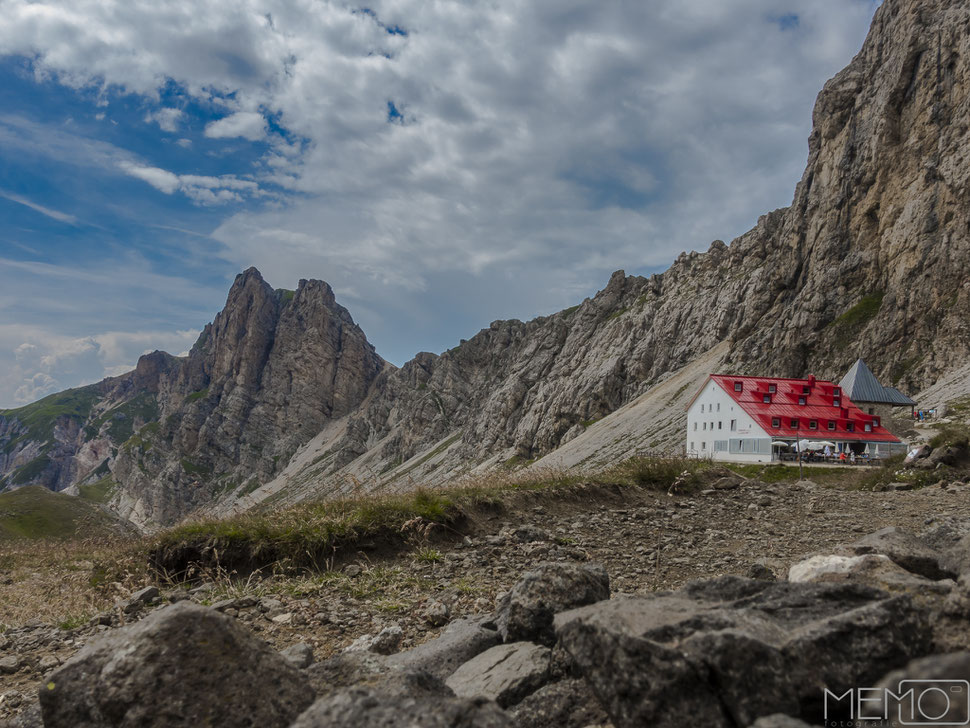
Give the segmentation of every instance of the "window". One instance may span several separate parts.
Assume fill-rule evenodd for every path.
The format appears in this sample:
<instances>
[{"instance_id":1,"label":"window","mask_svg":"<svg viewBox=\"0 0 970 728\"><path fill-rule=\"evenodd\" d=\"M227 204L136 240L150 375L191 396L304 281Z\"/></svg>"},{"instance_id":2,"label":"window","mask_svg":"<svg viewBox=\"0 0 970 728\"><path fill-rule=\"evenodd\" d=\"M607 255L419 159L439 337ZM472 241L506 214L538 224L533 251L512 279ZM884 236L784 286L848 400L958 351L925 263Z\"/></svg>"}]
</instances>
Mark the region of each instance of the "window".
<instances>
[{"instance_id":1,"label":"window","mask_svg":"<svg viewBox=\"0 0 970 728\"><path fill-rule=\"evenodd\" d=\"M806 405L807 401L805 396L800 396L798 402L799 405Z\"/></svg>"},{"instance_id":2,"label":"window","mask_svg":"<svg viewBox=\"0 0 970 728\"><path fill-rule=\"evenodd\" d=\"M707 427L707 423L705 422L704 421L702 429L706 431Z\"/></svg>"},{"instance_id":3,"label":"window","mask_svg":"<svg viewBox=\"0 0 970 728\"><path fill-rule=\"evenodd\" d=\"M698 427L698 423L696 421L692 424L694 424L694 428L693 426L694 431L697 431Z\"/></svg>"},{"instance_id":4,"label":"window","mask_svg":"<svg viewBox=\"0 0 970 728\"><path fill-rule=\"evenodd\" d=\"M706 442L702 442L702 450L706 450Z\"/></svg>"},{"instance_id":5,"label":"window","mask_svg":"<svg viewBox=\"0 0 970 728\"><path fill-rule=\"evenodd\" d=\"M772 427L775 428L780 428L781 426L781 419L776 417L772 419Z\"/></svg>"},{"instance_id":6,"label":"window","mask_svg":"<svg viewBox=\"0 0 970 728\"><path fill-rule=\"evenodd\" d=\"M841 393L840 387L837 386L833 388L833 396L838 397L842 394Z\"/></svg>"},{"instance_id":7,"label":"window","mask_svg":"<svg viewBox=\"0 0 970 728\"><path fill-rule=\"evenodd\" d=\"M734 391L737 392L741 392L743 389L743 383L741 382L735 382L734 385Z\"/></svg>"},{"instance_id":8,"label":"window","mask_svg":"<svg viewBox=\"0 0 970 728\"><path fill-rule=\"evenodd\" d=\"M809 423L809 429L815 430L818 428L818 424L816 420L810 420Z\"/></svg>"},{"instance_id":9,"label":"window","mask_svg":"<svg viewBox=\"0 0 970 728\"><path fill-rule=\"evenodd\" d=\"M873 420L873 426L875 427L879 427L880 425L880 421L878 417L874 417Z\"/></svg>"},{"instance_id":10,"label":"window","mask_svg":"<svg viewBox=\"0 0 970 728\"><path fill-rule=\"evenodd\" d=\"M807 386L803 386L802 390L802 394L806 395L810 394L811 389L810 386L805 385Z\"/></svg>"},{"instance_id":11,"label":"window","mask_svg":"<svg viewBox=\"0 0 970 728\"><path fill-rule=\"evenodd\" d=\"M833 406L838 407L840 407L840 399L836 398L833 401Z\"/></svg>"},{"instance_id":12,"label":"window","mask_svg":"<svg viewBox=\"0 0 970 728\"><path fill-rule=\"evenodd\" d=\"M722 429L723 423L722 421L718 421L718 428L716 429L720 430Z\"/></svg>"},{"instance_id":13,"label":"window","mask_svg":"<svg viewBox=\"0 0 970 728\"><path fill-rule=\"evenodd\" d=\"M799 425L799 420L794 418L790 420L790 428L793 429L798 429Z\"/></svg>"},{"instance_id":14,"label":"window","mask_svg":"<svg viewBox=\"0 0 970 728\"><path fill-rule=\"evenodd\" d=\"M701 410L700 408L701 413L704 413L705 411L705 405L703 404L701 404Z\"/></svg>"},{"instance_id":15,"label":"window","mask_svg":"<svg viewBox=\"0 0 970 728\"><path fill-rule=\"evenodd\" d=\"M849 432L854 432L854 423L850 422L846 424L846 430Z\"/></svg>"},{"instance_id":16,"label":"window","mask_svg":"<svg viewBox=\"0 0 970 728\"><path fill-rule=\"evenodd\" d=\"M865 423L864 427L864 431L867 432L872 432L872 424L870 423Z\"/></svg>"},{"instance_id":17,"label":"window","mask_svg":"<svg viewBox=\"0 0 970 728\"><path fill-rule=\"evenodd\" d=\"M833 431L836 429L836 422L829 419L828 424L828 430Z\"/></svg>"},{"instance_id":18,"label":"window","mask_svg":"<svg viewBox=\"0 0 970 728\"><path fill-rule=\"evenodd\" d=\"M693 441L691 441L690 445L690 449L691 451L695 450L695 442Z\"/></svg>"},{"instance_id":19,"label":"window","mask_svg":"<svg viewBox=\"0 0 970 728\"><path fill-rule=\"evenodd\" d=\"M736 420L732 419L730 422L730 428L731 432L736 431Z\"/></svg>"},{"instance_id":20,"label":"window","mask_svg":"<svg viewBox=\"0 0 970 728\"><path fill-rule=\"evenodd\" d=\"M775 384L769 384L768 389L769 393L776 393L777 391L777 385Z\"/></svg>"},{"instance_id":21,"label":"window","mask_svg":"<svg viewBox=\"0 0 970 728\"><path fill-rule=\"evenodd\" d=\"M771 403L771 395L769 394L764 394L763 397L763 403L767 404Z\"/></svg>"},{"instance_id":22,"label":"window","mask_svg":"<svg viewBox=\"0 0 970 728\"><path fill-rule=\"evenodd\" d=\"M716 411L719 412L720 410L720 405L719 401L716 405Z\"/></svg>"}]
</instances>

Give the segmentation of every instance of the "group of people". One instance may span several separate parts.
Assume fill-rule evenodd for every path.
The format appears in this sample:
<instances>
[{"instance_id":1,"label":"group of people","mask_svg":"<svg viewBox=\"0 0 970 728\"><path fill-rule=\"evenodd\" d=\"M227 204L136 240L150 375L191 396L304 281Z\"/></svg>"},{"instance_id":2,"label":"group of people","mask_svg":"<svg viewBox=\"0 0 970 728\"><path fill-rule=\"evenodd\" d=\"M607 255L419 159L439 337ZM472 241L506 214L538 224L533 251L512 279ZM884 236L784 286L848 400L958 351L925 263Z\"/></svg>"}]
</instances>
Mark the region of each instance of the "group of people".
<instances>
[{"instance_id":1,"label":"group of people","mask_svg":"<svg viewBox=\"0 0 970 728\"><path fill-rule=\"evenodd\" d=\"M932 417L936 417L936 409L930 409L926 410L922 409L913 409L913 415L914 421L923 422Z\"/></svg>"}]
</instances>

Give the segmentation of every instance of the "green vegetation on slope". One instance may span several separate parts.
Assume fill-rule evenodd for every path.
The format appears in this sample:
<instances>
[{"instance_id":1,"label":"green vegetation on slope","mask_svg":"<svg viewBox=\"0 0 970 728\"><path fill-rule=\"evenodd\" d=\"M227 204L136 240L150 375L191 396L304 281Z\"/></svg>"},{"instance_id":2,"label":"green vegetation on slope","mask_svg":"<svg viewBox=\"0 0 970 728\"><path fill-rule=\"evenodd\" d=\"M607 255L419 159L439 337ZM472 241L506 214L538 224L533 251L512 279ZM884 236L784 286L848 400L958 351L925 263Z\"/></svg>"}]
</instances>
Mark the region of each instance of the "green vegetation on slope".
<instances>
[{"instance_id":1,"label":"green vegetation on slope","mask_svg":"<svg viewBox=\"0 0 970 728\"><path fill-rule=\"evenodd\" d=\"M56 420L62 417L68 417L83 422L88 418L100 397L95 387L82 387L53 394L38 401L20 408L5 410L0 410L0 416L19 421L28 431L19 437L11 439L4 447L4 451L10 453L21 441L34 441L46 443L53 439Z\"/></svg>"},{"instance_id":2,"label":"green vegetation on slope","mask_svg":"<svg viewBox=\"0 0 970 728\"><path fill-rule=\"evenodd\" d=\"M107 503L110 499L117 487L117 483L110 477L105 477L94 483L78 486L79 494L80 498L92 502L102 504Z\"/></svg>"},{"instance_id":3,"label":"green vegetation on slope","mask_svg":"<svg viewBox=\"0 0 970 728\"><path fill-rule=\"evenodd\" d=\"M881 307L884 295L882 292L876 292L865 296L857 303L833 321L831 325L843 333L854 333L860 330L872 319L877 315Z\"/></svg>"},{"instance_id":4,"label":"green vegetation on slope","mask_svg":"<svg viewBox=\"0 0 970 728\"><path fill-rule=\"evenodd\" d=\"M133 436L136 423L139 419L143 423L151 423L159 418L159 409L156 396L149 392L143 392L125 403L105 412L85 429L86 436L92 438L96 436L105 422L110 422L106 434L116 443L123 443Z\"/></svg>"},{"instance_id":5,"label":"green vegetation on slope","mask_svg":"<svg viewBox=\"0 0 970 728\"><path fill-rule=\"evenodd\" d=\"M447 534L465 518L468 508L501 503L503 498L518 491L562 490L583 485L603 485L612 488L634 487L667 491L676 481L679 493L697 487L707 479L721 477L728 472L711 462L693 459L638 457L595 475L565 471L503 472L452 487L432 490L420 489L401 495L376 495L302 504L274 511L249 512L221 520L202 520L181 525L160 534L150 549L150 561L157 570L172 575L185 574L195 566L226 568L243 572L273 564L313 569L325 568L339 553L358 550L362 543L391 548L398 547L416 532Z\"/></svg>"},{"instance_id":6,"label":"green vegetation on slope","mask_svg":"<svg viewBox=\"0 0 970 728\"><path fill-rule=\"evenodd\" d=\"M45 455L41 455L27 463L13 472L11 479L12 484L19 485L29 483L39 477L50 464L50 459Z\"/></svg>"},{"instance_id":7,"label":"green vegetation on slope","mask_svg":"<svg viewBox=\"0 0 970 728\"><path fill-rule=\"evenodd\" d=\"M27 486L10 492L0 493L0 540L18 539L63 538L78 536L93 536L113 530L113 520L99 508L83 499L51 491L41 486Z\"/></svg>"}]
</instances>

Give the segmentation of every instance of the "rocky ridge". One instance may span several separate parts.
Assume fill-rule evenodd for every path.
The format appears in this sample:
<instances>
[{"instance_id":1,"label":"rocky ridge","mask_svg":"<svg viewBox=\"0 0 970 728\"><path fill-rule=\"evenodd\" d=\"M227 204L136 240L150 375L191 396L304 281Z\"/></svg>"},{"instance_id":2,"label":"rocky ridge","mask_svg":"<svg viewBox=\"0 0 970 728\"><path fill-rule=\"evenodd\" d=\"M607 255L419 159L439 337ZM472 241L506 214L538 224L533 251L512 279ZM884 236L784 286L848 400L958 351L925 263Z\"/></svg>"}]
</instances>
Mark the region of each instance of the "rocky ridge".
<instances>
[{"instance_id":1,"label":"rocky ridge","mask_svg":"<svg viewBox=\"0 0 970 728\"><path fill-rule=\"evenodd\" d=\"M700 377L712 370L837 378L861 355L879 376L912 392L947 376L970 352L970 253L966 148L970 2L886 0L877 11L862 51L818 95L806 169L790 207L770 213L729 246L717 240L706 253L685 253L664 273L646 278L615 272L605 289L576 307L528 322L500 320L441 356L422 352L398 370L382 361L324 282L303 281L296 292L273 291L252 268L236 279L223 312L208 326L186 361L156 353L140 362L136 373L83 390L96 399L84 416L61 418L42 432L32 431L18 411L0 412L0 488L39 481L57 489L110 477L113 508L140 525L168 523L201 508L217 513L330 495L364 487L396 490L492 468L537 463L588 465L605 449L612 460L637 451L670 449L679 443L682 408ZM157 409L156 419L134 420L139 430L122 442L110 436L103 417L140 396Z\"/></svg>"}]
</instances>

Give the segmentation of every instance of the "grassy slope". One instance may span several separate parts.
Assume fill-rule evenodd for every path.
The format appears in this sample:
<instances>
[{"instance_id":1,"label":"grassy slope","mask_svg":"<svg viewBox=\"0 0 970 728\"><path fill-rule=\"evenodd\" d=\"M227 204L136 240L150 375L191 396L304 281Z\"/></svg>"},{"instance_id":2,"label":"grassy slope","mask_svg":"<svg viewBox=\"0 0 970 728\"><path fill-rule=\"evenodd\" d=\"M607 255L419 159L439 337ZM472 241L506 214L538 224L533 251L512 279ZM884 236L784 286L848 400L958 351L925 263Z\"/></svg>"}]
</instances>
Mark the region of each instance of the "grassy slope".
<instances>
[{"instance_id":1,"label":"grassy slope","mask_svg":"<svg viewBox=\"0 0 970 728\"><path fill-rule=\"evenodd\" d=\"M115 531L115 521L101 509L84 499L53 492L39 486L28 486L16 490L0 494L0 540L16 539L63 538L79 536L89 537Z\"/></svg>"}]
</instances>

